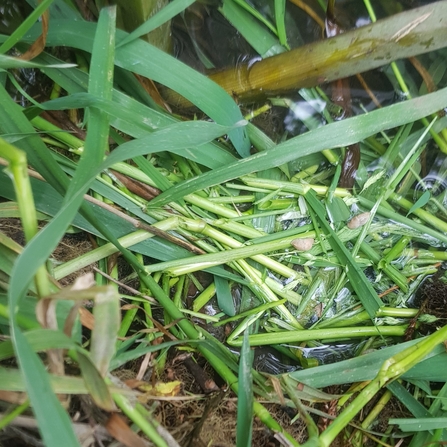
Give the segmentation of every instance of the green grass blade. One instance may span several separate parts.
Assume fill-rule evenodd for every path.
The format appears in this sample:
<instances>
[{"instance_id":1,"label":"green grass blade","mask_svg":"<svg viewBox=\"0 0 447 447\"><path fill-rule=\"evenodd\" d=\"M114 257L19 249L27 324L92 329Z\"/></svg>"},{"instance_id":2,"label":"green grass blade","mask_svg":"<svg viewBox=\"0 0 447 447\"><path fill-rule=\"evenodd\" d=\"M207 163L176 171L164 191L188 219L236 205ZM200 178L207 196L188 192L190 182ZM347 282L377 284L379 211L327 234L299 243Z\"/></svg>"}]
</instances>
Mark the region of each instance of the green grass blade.
<instances>
[{"instance_id":1,"label":"green grass blade","mask_svg":"<svg viewBox=\"0 0 447 447\"><path fill-rule=\"evenodd\" d=\"M407 390L399 381L394 381L387 385L387 387L406 408L411 412L413 416L418 417L429 417L430 415L429 411L411 394Z\"/></svg>"},{"instance_id":2,"label":"green grass blade","mask_svg":"<svg viewBox=\"0 0 447 447\"><path fill-rule=\"evenodd\" d=\"M236 316L236 311L234 303L230 285L228 280L222 278L215 275L214 280L218 304L219 308L229 316Z\"/></svg>"},{"instance_id":3,"label":"green grass blade","mask_svg":"<svg viewBox=\"0 0 447 447\"><path fill-rule=\"evenodd\" d=\"M78 445L77 441L67 414L63 409L58 399L53 393L43 364L31 348L23 335L19 330L13 313L11 317L11 331L15 346L17 356L26 385L28 394L36 415L41 433L46 445L50 447L64 445ZM88 185L83 184L86 173L81 172L70 185L65 203L59 213L38 236L31 241L17 260L11 278L8 294L10 309L16 309L28 286L35 273L55 247L73 218L83 199L83 194L87 189ZM115 14L115 8L103 9L98 26L98 35L93 56L93 61L97 60L102 63L109 63L107 67L97 67L97 76L92 76L92 91L97 93L111 90L113 68L111 64L114 45L113 37ZM89 120L89 136L87 137L85 153L90 161L101 162L106 148L108 135L108 122L93 112ZM96 166L86 166L87 174ZM98 151L94 152L96 148L103 149L102 153L98 156ZM37 380L40 386L35 386Z\"/></svg>"},{"instance_id":4,"label":"green grass blade","mask_svg":"<svg viewBox=\"0 0 447 447\"><path fill-rule=\"evenodd\" d=\"M373 379L379 370L384 361L400 352L408 347L420 342L421 339L406 342L369 353L362 356L339 362L335 364L324 365L309 369L291 373L290 376L296 380L304 383L314 388L319 388L331 385L358 382ZM431 370L431 378L435 381L441 381L445 380L445 375L444 370L434 369L438 365L433 366L433 361L439 357L443 357L444 352L441 346L437 346L420 364L406 372L401 378L405 379L414 375L414 369L422 365L427 371Z\"/></svg>"},{"instance_id":5,"label":"green grass blade","mask_svg":"<svg viewBox=\"0 0 447 447\"><path fill-rule=\"evenodd\" d=\"M83 195L87 190L89 184L97 171L98 164L102 162L107 145L108 135L108 125L107 116L96 109L92 108L89 115L89 129L84 151L77 171L70 185L61 210L42 232L27 246L16 264L16 268L21 268L21 264L27 264L28 258L33 259L33 263L37 266L44 262L55 246L67 227L71 222L83 200ZM98 26L98 37L95 43L95 50L93 54L93 62L97 60L98 64L93 64L91 79L90 92L110 100L112 84L114 36L114 9L109 8L104 9ZM19 292L29 281L34 274L31 268L28 273L29 277L23 272L21 280L17 281L11 280L11 290L19 296L24 294Z\"/></svg>"},{"instance_id":6,"label":"green grass blade","mask_svg":"<svg viewBox=\"0 0 447 447\"><path fill-rule=\"evenodd\" d=\"M4 87L0 83L0 103L3 105L0 108L0 130L6 134L24 134L28 137L15 142L15 145L26 152L28 162L37 171L61 194L65 193L65 188L68 183L68 179L64 174L52 156L50 151L45 145L39 136L35 132L33 127L25 117L22 112L19 106L15 104Z\"/></svg>"},{"instance_id":7,"label":"green grass blade","mask_svg":"<svg viewBox=\"0 0 447 447\"><path fill-rule=\"evenodd\" d=\"M281 45L287 48L287 39L285 23L285 18L286 4L285 0L274 0L275 14L275 18L278 35Z\"/></svg>"},{"instance_id":8,"label":"green grass blade","mask_svg":"<svg viewBox=\"0 0 447 447\"><path fill-rule=\"evenodd\" d=\"M113 151L104 164L103 170L115 163L141 155L169 150L182 154L197 146L209 143L213 140L225 134L230 133L235 129L245 125L246 121L241 121L234 126L225 126L205 121L196 120L192 121L179 121L150 133L143 137L125 143ZM116 104L107 99L97 98L90 94L79 93L73 95L55 100L41 105L44 110L63 110L69 108L78 108L91 107L102 111L108 114L115 114ZM132 120L133 111L125 118ZM122 112L120 117L123 117Z\"/></svg>"},{"instance_id":9,"label":"green grass blade","mask_svg":"<svg viewBox=\"0 0 447 447\"><path fill-rule=\"evenodd\" d=\"M140 155L144 155L150 152L154 153L172 148L180 148L185 149L209 142L218 137L232 131L233 126L224 126L214 123L202 121L190 121L186 122L179 122L161 129L146 137L125 143L112 152L103 164L101 169L105 169L120 161Z\"/></svg>"},{"instance_id":10,"label":"green grass blade","mask_svg":"<svg viewBox=\"0 0 447 447\"><path fill-rule=\"evenodd\" d=\"M0 69L6 70L13 68L44 68L49 65L24 60L9 56L0 54ZM57 63L51 66L51 68L72 68L76 66L75 64L70 64L60 62L62 63Z\"/></svg>"},{"instance_id":11,"label":"green grass blade","mask_svg":"<svg viewBox=\"0 0 447 447\"><path fill-rule=\"evenodd\" d=\"M366 277L353 258L351 254L345 246L340 240L326 219L326 213L324 208L318 199L314 191L310 190L305 196L306 200L315 213L319 224L323 229L325 234L329 236L328 240L333 250L342 264L346 269L346 274L352 287L360 301L372 320L374 320L377 310L384 305L371 285L370 281Z\"/></svg>"},{"instance_id":12,"label":"green grass blade","mask_svg":"<svg viewBox=\"0 0 447 447\"><path fill-rule=\"evenodd\" d=\"M263 58L284 52L286 50L281 45L278 39L265 28L252 14L239 5L233 0L224 0L223 4L220 10L224 16L243 36L247 41L256 51ZM248 4L243 0L241 1L248 6ZM272 30L275 28L270 25Z\"/></svg>"},{"instance_id":13,"label":"green grass blade","mask_svg":"<svg viewBox=\"0 0 447 447\"><path fill-rule=\"evenodd\" d=\"M445 429L447 426L447 417L428 417L424 418L390 418L388 423L398 425L400 430L404 432L411 432L426 431L438 429Z\"/></svg>"},{"instance_id":14,"label":"green grass blade","mask_svg":"<svg viewBox=\"0 0 447 447\"><path fill-rule=\"evenodd\" d=\"M75 347L75 343L62 332L39 328L22 333L27 340L30 347L36 352L44 351L50 349L71 349ZM12 340L8 340L0 343L0 361L14 357L14 350Z\"/></svg>"},{"instance_id":15,"label":"green grass blade","mask_svg":"<svg viewBox=\"0 0 447 447\"><path fill-rule=\"evenodd\" d=\"M124 133L136 138L141 138L158 129L180 121L169 114L157 111L141 103L120 91L113 89L113 102L97 103L98 107L107 112L110 117L110 124ZM234 156L219 144L209 143L182 152L183 156L210 168L219 167L236 160ZM61 70L46 67L45 73L70 94L86 92L88 83L88 75L80 70L74 68ZM47 54L42 54L36 60L50 64L56 64L59 60ZM172 152L178 153L173 149Z\"/></svg>"},{"instance_id":16,"label":"green grass blade","mask_svg":"<svg viewBox=\"0 0 447 447\"><path fill-rule=\"evenodd\" d=\"M23 37L51 4L55 0L43 0L25 20L21 24L12 34L0 47L0 54L6 53L9 50L20 41Z\"/></svg>"},{"instance_id":17,"label":"green grass blade","mask_svg":"<svg viewBox=\"0 0 447 447\"><path fill-rule=\"evenodd\" d=\"M142 36L152 31L171 19L175 16L183 11L189 6L195 2L195 0L175 0L170 2L157 13L150 18L122 40L117 43L117 48L129 43Z\"/></svg>"},{"instance_id":18,"label":"green grass blade","mask_svg":"<svg viewBox=\"0 0 447 447\"><path fill-rule=\"evenodd\" d=\"M212 81L176 59L144 41L137 40L117 49L115 59L116 65L161 83L182 95L202 110L216 122L231 127L243 119L240 109L228 93ZM91 52L92 48L93 37L97 26L90 22L60 21L52 21L47 38L47 46L70 46ZM249 155L250 143L244 128L239 127L232 130L229 135L236 149L241 156L245 157ZM26 41L32 41L37 33L34 31L26 36ZM118 30L117 35L118 39L123 39L127 34Z\"/></svg>"},{"instance_id":19,"label":"green grass blade","mask_svg":"<svg viewBox=\"0 0 447 447\"><path fill-rule=\"evenodd\" d=\"M248 338L248 331L245 331L243 341L240 358L238 379L239 379L238 405L237 410L237 420L236 447L251 447L253 420L253 380L252 373L253 351L251 351Z\"/></svg>"},{"instance_id":20,"label":"green grass blade","mask_svg":"<svg viewBox=\"0 0 447 447\"><path fill-rule=\"evenodd\" d=\"M59 447L62 445L72 447L78 447L79 443L74 433L69 416L65 411L60 402L54 393L49 380L48 374L40 359L32 349L24 336L12 319L11 324L11 332L14 342L16 354L25 384L27 394L32 404L34 413L38 423L39 429L45 444L48 447Z\"/></svg>"},{"instance_id":21,"label":"green grass blade","mask_svg":"<svg viewBox=\"0 0 447 447\"><path fill-rule=\"evenodd\" d=\"M278 145L273 149L256 154L247 158L242 162L237 162L201 175L181 183L163 193L152 201L151 205L160 206L179 199L192 192L225 182L235 178L265 169L265 166L276 167L301 157L327 149L348 146L364 139L381 131L399 126L414 121L444 108L447 104L447 87L432 94L377 110L369 113L326 125L298 136Z\"/></svg>"},{"instance_id":22,"label":"green grass blade","mask_svg":"<svg viewBox=\"0 0 447 447\"><path fill-rule=\"evenodd\" d=\"M89 86L89 93L93 96L108 100L112 99L115 31L115 18L116 10L111 8L104 8L101 13L93 46ZM109 125L108 115L94 107L88 107L88 131L84 149L75 174L69 185L64 201L68 201L77 194L79 198L79 191L86 192L86 186L96 174L98 167L103 160L108 147Z\"/></svg>"}]
</instances>

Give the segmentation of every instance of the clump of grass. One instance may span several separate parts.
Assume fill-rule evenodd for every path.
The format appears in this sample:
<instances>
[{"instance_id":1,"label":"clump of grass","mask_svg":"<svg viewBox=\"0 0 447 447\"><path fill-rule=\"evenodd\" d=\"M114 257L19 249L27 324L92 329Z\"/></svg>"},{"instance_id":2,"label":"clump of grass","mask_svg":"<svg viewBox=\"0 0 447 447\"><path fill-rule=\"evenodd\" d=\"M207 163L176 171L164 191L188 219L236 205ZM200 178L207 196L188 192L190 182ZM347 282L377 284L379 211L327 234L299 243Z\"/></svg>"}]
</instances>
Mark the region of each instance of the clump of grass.
<instances>
[{"instance_id":1,"label":"clump of grass","mask_svg":"<svg viewBox=\"0 0 447 447\"><path fill-rule=\"evenodd\" d=\"M2 399L13 403L0 425L5 427L31 408L46 446L79 445L67 408L70 396L88 394L96 407L107 413L110 436L142 444L144 436L157 446L177 445L157 420L147 399L139 404L146 369L152 370L152 399L180 398L177 382L159 383L174 347L202 357L238 397L236 440L238 447L252 445L252 421L255 415L283 445L331 446L340 433L359 447L368 438L387 446L400 431L413 433L412 446L444 441L445 355L442 347L447 335L443 320L429 315L429 305L420 311L411 308L411 300L422 282L438 271L445 258L446 234L444 191L435 196L421 174L420 163L433 141L444 151L446 119L436 114L447 106L446 88L345 120L333 120L330 101L318 88L300 91L308 103L320 98L328 104L319 117L326 125L317 127L312 119L304 123L310 131L278 143L245 119L235 100L214 82L138 38L191 3L177 0L131 35L115 29L115 8L103 8L97 23L62 19L71 10L61 1L45 38L48 46L68 46L91 54L89 74L43 52L30 63L4 56L0 60L5 69L32 65L65 91L65 95L40 104L30 97L31 106L24 110L13 102L3 83L0 87L0 156L9 173L0 173L3 217L20 216L27 241L23 248L0 232L0 271L1 361L14 358L17 367L0 367ZM225 0L221 10L262 56L283 52L288 43L284 1L275 3L274 21L242 3ZM136 73L162 83L190 101L212 119L183 120L153 104L142 89L130 74ZM48 265L52 252L70 226L90 233L97 247L61 265ZM88 134L84 142L39 116L43 110L81 110ZM361 160L354 189L337 187L345 147L361 142ZM262 401L290 407L307 427L307 435L298 440L263 406ZM291 366L267 375L253 370L253 347L268 345ZM378 433L372 425L391 396L401 401L414 418L390 419L388 433ZM2 36L2 51L31 42L38 33L29 20L11 37ZM54 282L95 263L96 276L81 277L69 288ZM116 377L119 369L135 361L143 361L136 380L124 383ZM403 91L410 92L402 79L414 80L395 64L392 71ZM419 321L437 321L437 328L424 337L418 331ZM380 397L364 420L355 419L364 406ZM117 266L118 253L132 271L125 274ZM115 413L125 414L139 433L135 434ZM49 222L37 232L38 213L43 213ZM319 402L332 402L331 415L317 407ZM311 413L334 422L317 424ZM328 386L339 386L337 394L323 391ZM410 33L425 20L404 27ZM349 359L343 359L342 345L348 345ZM287 98L275 101L291 108L292 102ZM445 60L431 71L445 71ZM20 401L18 392L26 392L29 400ZM413 15L396 17L399 24ZM255 145L256 153L250 156L250 144ZM47 352L44 363L37 352ZM52 2L41 2L42 11ZM67 375L67 363L75 373Z\"/></svg>"}]
</instances>

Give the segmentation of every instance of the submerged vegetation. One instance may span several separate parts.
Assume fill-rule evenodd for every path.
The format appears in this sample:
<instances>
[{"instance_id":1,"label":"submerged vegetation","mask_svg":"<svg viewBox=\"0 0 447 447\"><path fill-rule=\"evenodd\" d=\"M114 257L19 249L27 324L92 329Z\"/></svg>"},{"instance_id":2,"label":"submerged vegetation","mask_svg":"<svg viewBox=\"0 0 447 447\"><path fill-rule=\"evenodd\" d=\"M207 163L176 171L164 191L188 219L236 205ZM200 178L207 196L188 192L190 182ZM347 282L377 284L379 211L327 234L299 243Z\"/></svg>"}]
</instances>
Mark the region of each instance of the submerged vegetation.
<instances>
[{"instance_id":1,"label":"submerged vegetation","mask_svg":"<svg viewBox=\"0 0 447 447\"><path fill-rule=\"evenodd\" d=\"M87 1L92 10L76 9L71 1L44 0L25 9L26 19L0 36L0 164L0 248L0 442L54 447L83 445L174 446L228 445L341 446L437 446L447 444L446 326L447 282L443 267L447 257L447 175L446 84L447 2L439 1L413 10L395 1L396 11L385 10L389 2L370 4L368 0L355 10L357 24L342 21L348 5L321 2L224 0L213 8L185 0L173 0L129 34L117 28L116 7ZM140 38L162 26L173 26L176 58ZM205 40L212 40L212 29L219 29L222 54L217 55L199 40L198 20ZM227 52L227 39L247 53ZM188 51L178 43L190 38Z\"/></svg>"}]
</instances>

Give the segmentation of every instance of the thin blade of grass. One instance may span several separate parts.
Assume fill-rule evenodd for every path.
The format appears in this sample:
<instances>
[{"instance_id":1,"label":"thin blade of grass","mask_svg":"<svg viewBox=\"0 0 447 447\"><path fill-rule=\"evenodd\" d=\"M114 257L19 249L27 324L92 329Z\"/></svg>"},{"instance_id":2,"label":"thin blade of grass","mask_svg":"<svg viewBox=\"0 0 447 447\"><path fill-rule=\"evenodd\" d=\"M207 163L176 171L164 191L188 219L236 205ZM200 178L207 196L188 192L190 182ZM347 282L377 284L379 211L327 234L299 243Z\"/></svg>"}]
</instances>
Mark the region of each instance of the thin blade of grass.
<instances>
[{"instance_id":1,"label":"thin blade of grass","mask_svg":"<svg viewBox=\"0 0 447 447\"><path fill-rule=\"evenodd\" d=\"M114 89L112 99L113 101L107 109L101 104L97 105L110 115L110 123L117 129L135 138L141 138L159 128L178 122L179 120L168 114L153 109L118 90ZM200 146L181 151L182 155L210 168L215 168L226 164L235 161L235 157L226 149L215 143L206 143ZM72 94L86 92L88 83L88 75L76 68L60 70L47 67L44 71L47 75L68 92ZM58 63L59 60L45 53L39 56L36 60L48 64ZM178 153L173 148L171 152Z\"/></svg>"},{"instance_id":2,"label":"thin blade of grass","mask_svg":"<svg viewBox=\"0 0 447 447\"><path fill-rule=\"evenodd\" d=\"M253 381L252 372L253 352L250 348L248 336L248 331L245 331L243 341L239 365L239 372L238 376L239 382L239 386L237 412L236 447L250 447L252 444L253 414Z\"/></svg>"},{"instance_id":3,"label":"thin blade of grass","mask_svg":"<svg viewBox=\"0 0 447 447\"><path fill-rule=\"evenodd\" d=\"M53 2L55 0L42 0L33 11L9 37L5 41L0 47L0 52L1 54L5 53L9 50L18 42L19 42L39 18Z\"/></svg>"},{"instance_id":4,"label":"thin blade of grass","mask_svg":"<svg viewBox=\"0 0 447 447\"><path fill-rule=\"evenodd\" d=\"M79 444L72 427L70 418L55 395L50 382L48 374L40 359L32 349L24 336L12 318L11 323L11 334L14 341L16 356L19 362L20 367L20 371L25 383L25 388L33 408L34 413L38 422L39 430L46 446L51 447L69 446L78 447Z\"/></svg>"},{"instance_id":5,"label":"thin blade of grass","mask_svg":"<svg viewBox=\"0 0 447 447\"><path fill-rule=\"evenodd\" d=\"M435 93L380 109L372 112L326 125L298 136L278 145L273 149L256 154L245 159L241 162L237 162L201 175L176 185L153 200L150 205L161 206L179 199L192 192L231 180L235 178L265 169L265 166L276 167L301 157L332 148L349 146L381 131L399 126L419 119L445 107L447 103L447 87Z\"/></svg>"},{"instance_id":6,"label":"thin blade of grass","mask_svg":"<svg viewBox=\"0 0 447 447\"><path fill-rule=\"evenodd\" d=\"M0 69L6 70L13 68L44 68L49 65L24 60L18 59L17 58L1 54L0 55ZM64 63L60 62L50 66L52 68L72 68L76 66L75 64Z\"/></svg>"},{"instance_id":7,"label":"thin blade of grass","mask_svg":"<svg viewBox=\"0 0 447 447\"><path fill-rule=\"evenodd\" d=\"M233 0L224 0L220 11L224 16L243 36L247 41L263 58L284 52L285 48L281 46L279 40L272 34L266 31L266 29L260 22L256 20L252 14L245 10Z\"/></svg>"},{"instance_id":8,"label":"thin blade of grass","mask_svg":"<svg viewBox=\"0 0 447 447\"><path fill-rule=\"evenodd\" d=\"M345 268L346 274L352 287L360 301L372 320L374 321L377 310L384 305L371 285L370 281L366 277L353 258L351 254L340 240L337 235L331 227L326 219L326 213L324 208L318 199L314 191L310 190L305 196L306 200L315 213L319 224L323 229L325 234L329 236L328 240L333 250Z\"/></svg>"},{"instance_id":9,"label":"thin blade of grass","mask_svg":"<svg viewBox=\"0 0 447 447\"><path fill-rule=\"evenodd\" d=\"M287 39L285 23L285 18L286 4L285 0L274 0L275 13L275 17L276 25L278 33L278 37L282 46L287 47Z\"/></svg>"},{"instance_id":10,"label":"thin blade of grass","mask_svg":"<svg viewBox=\"0 0 447 447\"><path fill-rule=\"evenodd\" d=\"M402 404L411 412L413 416L418 417L429 417L430 415L429 411L411 394L407 390L400 382L395 381L387 385L387 387Z\"/></svg>"},{"instance_id":11,"label":"thin blade of grass","mask_svg":"<svg viewBox=\"0 0 447 447\"><path fill-rule=\"evenodd\" d=\"M136 40L116 50L115 64L123 68L146 77L162 84L174 90L186 98L202 110L216 122L231 127L243 119L239 108L225 90L203 75L155 47L141 40ZM91 52L96 25L90 22L58 21L52 21L47 37L47 46L70 46ZM249 156L250 143L244 128L238 127L229 132L229 136L239 154L243 157ZM127 33L117 30L118 39L123 39ZM26 36L26 41L33 40L35 31Z\"/></svg>"},{"instance_id":12,"label":"thin blade of grass","mask_svg":"<svg viewBox=\"0 0 447 447\"><path fill-rule=\"evenodd\" d=\"M444 429L447 425L447 417L428 417L424 418L389 418L389 424L394 424L398 425L400 430L404 432L411 432L426 431L438 429Z\"/></svg>"},{"instance_id":13,"label":"thin blade of grass","mask_svg":"<svg viewBox=\"0 0 447 447\"><path fill-rule=\"evenodd\" d=\"M33 351L38 352L44 351L50 349L70 349L75 348L75 342L61 332L41 328L33 330L27 331L23 333ZM0 361L14 357L14 350L12 340L8 340L0 343Z\"/></svg>"},{"instance_id":14,"label":"thin blade of grass","mask_svg":"<svg viewBox=\"0 0 447 447\"><path fill-rule=\"evenodd\" d=\"M112 152L105 162L103 170L115 163L131 158L149 153L156 153L162 151L170 150L171 148L187 150L191 148L205 144L227 133L231 133L234 129L245 125L247 123L243 120L233 126L225 126L210 122L197 120L197 121L178 122L164 127L144 137L124 143ZM79 93L42 104L40 107L45 110L63 110L69 108L76 108L93 107L107 113L114 114L115 104L108 99L100 98L87 93ZM126 118L130 120L134 110ZM157 135L157 141L153 141L155 135Z\"/></svg>"},{"instance_id":15,"label":"thin blade of grass","mask_svg":"<svg viewBox=\"0 0 447 447\"><path fill-rule=\"evenodd\" d=\"M27 389L45 444L50 447L64 445L78 446L78 442L72 428L69 417L52 391L44 366L19 329L13 313L11 317L11 331L15 346L17 356L26 383ZM84 193L88 186L83 185L83 180L91 171L93 167L88 164L85 168L87 172L79 171L79 177L74 179L70 184L65 203L58 215L48 225L43 231L30 242L17 260L11 279L8 293L10 309L16 309L19 302L25 293L28 285L36 272L55 247L73 218L82 202ZM113 56L114 40L110 38L114 31L115 8L106 8L102 12L98 26L98 33L93 60L97 59L100 63L113 62ZM101 116L96 116L94 111L89 121L89 135L87 139L85 152L89 161L94 163L95 157L101 163L106 148L108 135L108 122ZM111 89L113 66L97 67L98 75L92 78L92 90L96 93L102 93ZM104 150L99 155L95 148ZM40 383L40 387L35 386L36 380ZM39 255L35 257L35 249Z\"/></svg>"}]
</instances>

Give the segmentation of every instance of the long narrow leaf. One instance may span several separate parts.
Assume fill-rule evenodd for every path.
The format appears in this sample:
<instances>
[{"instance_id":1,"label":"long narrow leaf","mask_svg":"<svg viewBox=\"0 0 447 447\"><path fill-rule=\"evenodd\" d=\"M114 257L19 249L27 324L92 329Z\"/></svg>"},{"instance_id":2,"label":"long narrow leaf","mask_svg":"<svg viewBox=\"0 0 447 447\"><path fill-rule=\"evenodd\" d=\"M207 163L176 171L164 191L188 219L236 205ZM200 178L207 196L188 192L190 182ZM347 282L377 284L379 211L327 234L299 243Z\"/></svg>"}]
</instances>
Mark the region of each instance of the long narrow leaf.
<instances>
[{"instance_id":1,"label":"long narrow leaf","mask_svg":"<svg viewBox=\"0 0 447 447\"><path fill-rule=\"evenodd\" d=\"M124 133L136 138L140 138L158 129L180 121L171 115L152 109L120 91L113 89L113 101L107 109L99 98L97 106L109 114L111 125ZM215 143L207 143L181 151L171 150L175 153L180 153L184 156L210 168L216 168L235 161L235 157L226 149ZM46 67L45 73L70 94L86 92L88 83L88 75L79 69L70 69L60 70ZM61 62L49 54L43 53L35 60L49 65Z\"/></svg>"},{"instance_id":2,"label":"long narrow leaf","mask_svg":"<svg viewBox=\"0 0 447 447\"><path fill-rule=\"evenodd\" d=\"M290 376L298 381L315 388L319 388L337 384L341 384L365 381L373 379L384 361L405 349L421 341L421 339L417 339L379 350L351 359L342 361L335 364L322 365L314 368L291 373ZM431 375L429 380L437 381L441 381L445 380L445 374L443 369L438 369L433 364L439 357L443 357L444 350L441 346L437 346L420 364L414 367L402 376L403 379L410 377L418 377L415 373L415 368L419 367Z\"/></svg>"},{"instance_id":3,"label":"long narrow leaf","mask_svg":"<svg viewBox=\"0 0 447 447\"><path fill-rule=\"evenodd\" d=\"M278 145L273 149L256 154L243 160L212 171L183 182L163 193L152 201L151 205L160 206L170 202L178 200L188 194L245 175L265 169L265 166L276 167L301 157L328 149L349 146L381 131L402 125L422 118L447 106L447 87L434 93L415 99L400 103L365 114L326 125L298 136Z\"/></svg>"},{"instance_id":4,"label":"long narrow leaf","mask_svg":"<svg viewBox=\"0 0 447 447\"><path fill-rule=\"evenodd\" d=\"M325 209L318 199L314 191L310 190L305 196L308 203L314 211L319 224L324 231L325 234L329 236L328 241L341 263L345 268L345 272L354 291L372 320L374 320L377 310L384 305L373 288L363 272L353 258L351 254L345 246L340 240L335 232L331 227L325 217L326 216Z\"/></svg>"},{"instance_id":5,"label":"long narrow leaf","mask_svg":"<svg viewBox=\"0 0 447 447\"><path fill-rule=\"evenodd\" d=\"M14 313L11 317L11 329L17 355L26 384L28 393L36 415L45 444L50 447L64 445L76 446L78 443L70 423L69 417L52 391L44 366L18 328ZM18 259L13 272L8 293L10 309L16 309L18 303L23 296L31 279L39 267L55 247L80 206L88 186L84 184L83 171L76 180L71 184L67 195L68 199L59 214L45 229L45 230L28 245ZM107 65L96 68L99 72L97 76L92 78L92 90L96 93L101 93L109 89L111 96L112 68L113 57L109 57L114 47L114 43L110 36L114 29L115 13L115 8L105 8L101 14L98 26L98 37L96 41L96 53L99 62ZM92 155L91 161L95 160L95 148L99 147L102 152L97 158L98 162L102 161L108 136L108 122L101 116L96 117L94 112L90 121L91 129L91 138L87 137L85 154ZM43 241L42 249L38 247L40 263L33 254L33 244L37 241ZM104 55L104 41L102 41L104 33L109 44ZM86 176L91 172L92 167L88 166ZM40 385L36 387L36 379Z\"/></svg>"},{"instance_id":6,"label":"long narrow leaf","mask_svg":"<svg viewBox=\"0 0 447 447\"><path fill-rule=\"evenodd\" d=\"M232 126L244 119L238 107L228 93L212 81L176 59L144 41L137 40L117 49L115 59L115 64L126 69L132 68L133 72L154 80L178 92L202 110L215 121L223 125ZM97 26L90 22L79 22L63 21L52 21L47 37L47 46L70 46L91 52L93 37ZM250 144L244 128L236 128L228 133L234 145L239 154L244 157L249 155ZM126 33L118 31L116 36L119 40L125 37ZM26 36L28 42L34 39L36 31Z\"/></svg>"},{"instance_id":7,"label":"long narrow leaf","mask_svg":"<svg viewBox=\"0 0 447 447\"><path fill-rule=\"evenodd\" d=\"M253 381L252 372L253 352L251 351L247 332L245 330L239 366L239 388L238 397L237 420L237 428L236 443L237 447L251 447L253 420Z\"/></svg>"}]
</instances>

